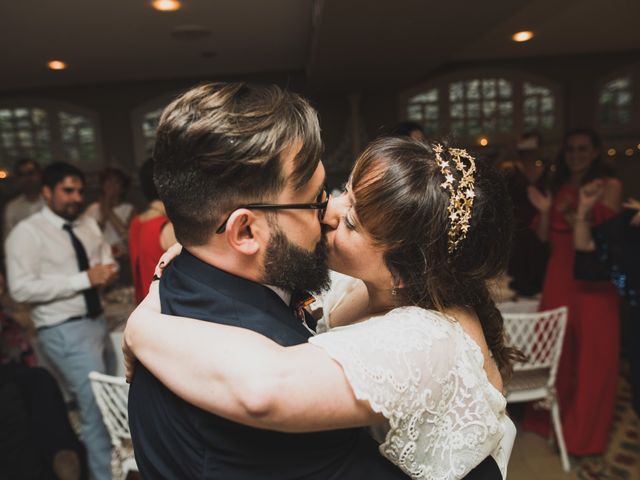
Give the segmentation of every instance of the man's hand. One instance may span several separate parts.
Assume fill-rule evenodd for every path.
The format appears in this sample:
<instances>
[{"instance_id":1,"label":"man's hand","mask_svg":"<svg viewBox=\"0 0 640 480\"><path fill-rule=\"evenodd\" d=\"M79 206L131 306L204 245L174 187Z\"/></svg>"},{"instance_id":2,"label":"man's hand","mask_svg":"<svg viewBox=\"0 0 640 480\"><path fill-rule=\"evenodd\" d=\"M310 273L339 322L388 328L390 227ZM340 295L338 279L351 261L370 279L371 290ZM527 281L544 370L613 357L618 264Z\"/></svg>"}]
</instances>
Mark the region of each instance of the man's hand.
<instances>
[{"instance_id":1,"label":"man's hand","mask_svg":"<svg viewBox=\"0 0 640 480\"><path fill-rule=\"evenodd\" d=\"M92 287L107 285L113 282L117 277L117 268L115 264L97 264L87 270L87 272Z\"/></svg>"}]
</instances>

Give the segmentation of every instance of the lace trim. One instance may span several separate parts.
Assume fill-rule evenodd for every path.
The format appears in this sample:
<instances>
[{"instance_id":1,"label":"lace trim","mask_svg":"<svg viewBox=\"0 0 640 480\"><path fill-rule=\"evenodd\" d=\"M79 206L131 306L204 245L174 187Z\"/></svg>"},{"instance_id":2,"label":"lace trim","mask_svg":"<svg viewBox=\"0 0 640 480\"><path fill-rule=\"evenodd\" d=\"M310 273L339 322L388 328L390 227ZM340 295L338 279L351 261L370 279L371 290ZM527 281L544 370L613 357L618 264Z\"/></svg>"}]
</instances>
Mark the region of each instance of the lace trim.
<instances>
[{"instance_id":1,"label":"lace trim","mask_svg":"<svg viewBox=\"0 0 640 480\"><path fill-rule=\"evenodd\" d=\"M368 401L374 411L382 414L389 422L390 428L379 451L414 479L460 479L490 454L494 455L504 476L511 446L501 447L500 442L511 423L504 411L505 398L490 384L483 368L483 356L478 346L464 333L459 324L451 322L439 314L414 307L403 307L361 324L335 329L328 333L314 337L311 342L325 349L329 355L341 364L357 398Z\"/></svg>"}]
</instances>

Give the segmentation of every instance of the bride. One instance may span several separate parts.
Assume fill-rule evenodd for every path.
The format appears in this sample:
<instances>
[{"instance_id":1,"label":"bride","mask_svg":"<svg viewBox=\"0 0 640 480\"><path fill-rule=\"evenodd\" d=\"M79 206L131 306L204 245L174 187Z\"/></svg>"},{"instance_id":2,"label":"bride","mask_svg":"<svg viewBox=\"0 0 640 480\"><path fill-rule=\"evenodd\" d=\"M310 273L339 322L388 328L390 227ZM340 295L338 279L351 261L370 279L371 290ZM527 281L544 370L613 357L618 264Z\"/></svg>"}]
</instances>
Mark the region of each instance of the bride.
<instances>
[{"instance_id":1,"label":"bride","mask_svg":"<svg viewBox=\"0 0 640 480\"><path fill-rule=\"evenodd\" d=\"M385 138L373 142L356 161L345 194L331 199L324 218L330 268L345 275L325 297L322 322L328 330L299 346L283 347L265 337L245 329L160 314L158 282L154 282L151 293L130 317L124 334L130 376L134 356L173 392L202 409L249 426L288 432L313 431L382 424L387 432L379 452L414 479L462 479L488 457L504 479L516 429L506 413L501 372L508 374L518 353L504 345L503 320L488 293L486 282L504 269L508 258L511 214L506 190L492 168L478 162L464 150L420 143L409 139ZM172 249L165 258L167 262L180 250Z\"/></svg>"}]
</instances>

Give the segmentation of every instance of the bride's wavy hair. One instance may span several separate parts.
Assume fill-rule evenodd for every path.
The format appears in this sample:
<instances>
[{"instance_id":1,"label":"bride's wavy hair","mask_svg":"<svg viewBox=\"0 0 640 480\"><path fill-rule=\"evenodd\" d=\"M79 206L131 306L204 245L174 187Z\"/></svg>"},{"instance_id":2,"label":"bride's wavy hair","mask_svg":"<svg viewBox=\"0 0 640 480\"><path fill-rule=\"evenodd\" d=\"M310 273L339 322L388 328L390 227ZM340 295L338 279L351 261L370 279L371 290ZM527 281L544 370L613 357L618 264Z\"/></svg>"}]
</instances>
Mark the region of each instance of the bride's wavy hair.
<instances>
[{"instance_id":1,"label":"bride's wavy hair","mask_svg":"<svg viewBox=\"0 0 640 480\"><path fill-rule=\"evenodd\" d=\"M512 236L512 207L506 187L496 169L483 160L476 161L475 194L470 225L466 238L462 240L453 253L448 253L449 193L440 186L444 180L431 146L411 139L385 137L373 141L356 161L351 177L351 182L357 217L375 244L385 250L384 259L392 274L401 277L403 284L398 296L398 303L442 311L452 307L472 308L479 317L486 340L498 366L507 376L511 374L513 361L521 359L521 354L516 350L506 346L504 340L503 318L490 295L487 282L506 270ZM443 159L449 160L445 144Z\"/></svg>"}]
</instances>

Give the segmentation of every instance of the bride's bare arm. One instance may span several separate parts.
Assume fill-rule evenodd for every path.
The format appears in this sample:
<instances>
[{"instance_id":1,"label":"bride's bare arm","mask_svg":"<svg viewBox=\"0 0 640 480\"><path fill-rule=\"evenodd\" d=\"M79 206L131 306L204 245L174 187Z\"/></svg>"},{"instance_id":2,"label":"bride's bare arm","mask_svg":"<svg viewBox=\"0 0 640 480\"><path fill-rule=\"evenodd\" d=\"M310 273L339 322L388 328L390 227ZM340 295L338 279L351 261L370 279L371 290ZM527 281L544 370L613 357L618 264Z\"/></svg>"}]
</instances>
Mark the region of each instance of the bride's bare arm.
<instances>
[{"instance_id":1,"label":"bride's bare arm","mask_svg":"<svg viewBox=\"0 0 640 480\"><path fill-rule=\"evenodd\" d=\"M369 425L383 421L382 416L374 413L367 402L356 399L341 367L320 348L309 344L286 348L257 333L245 329L161 314L144 302L130 316L125 332L126 347L130 348L139 360L168 388L187 401L210 412L240 423L261 428L291 432L315 431ZM157 281L149 295L157 295Z\"/></svg>"}]
</instances>

